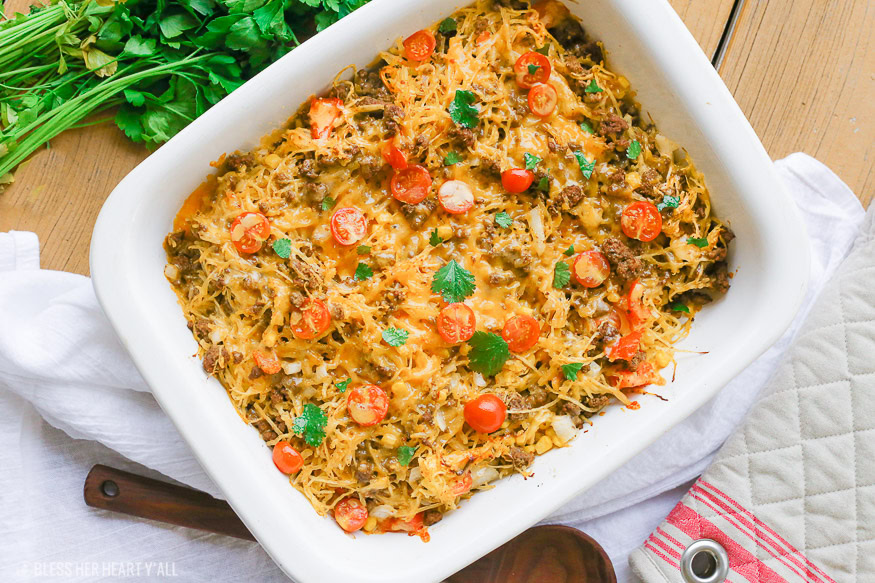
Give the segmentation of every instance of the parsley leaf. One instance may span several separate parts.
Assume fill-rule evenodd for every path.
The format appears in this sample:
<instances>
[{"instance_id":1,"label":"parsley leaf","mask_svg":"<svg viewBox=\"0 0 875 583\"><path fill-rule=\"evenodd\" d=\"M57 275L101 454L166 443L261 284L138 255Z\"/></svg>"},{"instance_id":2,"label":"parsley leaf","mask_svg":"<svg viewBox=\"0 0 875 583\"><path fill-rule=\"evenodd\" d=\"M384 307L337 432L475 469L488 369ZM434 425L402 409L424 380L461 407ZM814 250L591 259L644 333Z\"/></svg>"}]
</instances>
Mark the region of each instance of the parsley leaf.
<instances>
[{"instance_id":1,"label":"parsley leaf","mask_svg":"<svg viewBox=\"0 0 875 583\"><path fill-rule=\"evenodd\" d=\"M458 163L461 161L461 157L458 153L454 151L450 151L444 158L444 166L450 166Z\"/></svg>"},{"instance_id":2,"label":"parsley leaf","mask_svg":"<svg viewBox=\"0 0 875 583\"><path fill-rule=\"evenodd\" d=\"M554 270L553 287L556 289L563 289L570 281L571 275L570 268L567 263L560 262L555 265Z\"/></svg>"},{"instance_id":3,"label":"parsley leaf","mask_svg":"<svg viewBox=\"0 0 875 583\"><path fill-rule=\"evenodd\" d=\"M291 241L287 238L275 240L272 246L277 255L282 258L286 259L290 256L291 248Z\"/></svg>"},{"instance_id":4,"label":"parsley leaf","mask_svg":"<svg viewBox=\"0 0 875 583\"><path fill-rule=\"evenodd\" d=\"M403 466L408 466L412 460L417 447L411 446L400 446L397 451L397 458L399 462Z\"/></svg>"},{"instance_id":5,"label":"parsley leaf","mask_svg":"<svg viewBox=\"0 0 875 583\"><path fill-rule=\"evenodd\" d=\"M351 378L347 378L347 379L341 382L335 384L336 388L342 393L346 391L350 384L352 379Z\"/></svg>"},{"instance_id":6,"label":"parsley leaf","mask_svg":"<svg viewBox=\"0 0 875 583\"><path fill-rule=\"evenodd\" d=\"M475 127L479 121L478 116L478 110L471 105L477 100L475 94L470 91L464 90L456 90L453 101L449 107L449 112L452 120L458 125L469 129Z\"/></svg>"},{"instance_id":7,"label":"parsley leaf","mask_svg":"<svg viewBox=\"0 0 875 583\"><path fill-rule=\"evenodd\" d=\"M385 342L391 346L398 347L405 344L409 335L408 331L395 328L388 328L382 332L382 337Z\"/></svg>"},{"instance_id":8,"label":"parsley leaf","mask_svg":"<svg viewBox=\"0 0 875 583\"><path fill-rule=\"evenodd\" d=\"M585 121L581 121L579 125L580 125L581 129L589 134L594 134L594 130L591 125L588 121L584 120Z\"/></svg>"},{"instance_id":9,"label":"parsley leaf","mask_svg":"<svg viewBox=\"0 0 875 583\"><path fill-rule=\"evenodd\" d=\"M292 427L294 433L303 436L306 443L314 448L320 445L325 436L324 428L326 424L327 418L326 414L317 406L311 403L305 404L301 415L294 419Z\"/></svg>"},{"instance_id":10,"label":"parsley leaf","mask_svg":"<svg viewBox=\"0 0 875 583\"><path fill-rule=\"evenodd\" d=\"M357 254L360 255L366 255L370 253L371 251L371 246L365 245L359 245L357 248Z\"/></svg>"},{"instance_id":11,"label":"parsley leaf","mask_svg":"<svg viewBox=\"0 0 875 583\"><path fill-rule=\"evenodd\" d=\"M703 238L687 237L686 242L689 244L694 245L700 248L702 248L708 245L708 241L707 238Z\"/></svg>"},{"instance_id":12,"label":"parsley leaf","mask_svg":"<svg viewBox=\"0 0 875 583\"><path fill-rule=\"evenodd\" d=\"M656 206L659 211L661 211L667 208L677 208L680 201L679 197L675 196L668 195L664 195L662 202L658 203Z\"/></svg>"},{"instance_id":13,"label":"parsley leaf","mask_svg":"<svg viewBox=\"0 0 875 583\"><path fill-rule=\"evenodd\" d=\"M362 281L371 278L374 274L372 269L366 264L360 261L357 266L355 271L354 278L357 281Z\"/></svg>"},{"instance_id":14,"label":"parsley leaf","mask_svg":"<svg viewBox=\"0 0 875 583\"><path fill-rule=\"evenodd\" d=\"M448 303L455 303L463 301L465 297L472 295L476 287L474 276L471 272L467 270L454 260L450 260L450 262L443 266L435 273L431 287L432 292L441 294L444 300Z\"/></svg>"},{"instance_id":15,"label":"parsley leaf","mask_svg":"<svg viewBox=\"0 0 875 583\"><path fill-rule=\"evenodd\" d=\"M581 363L570 363L561 366L562 371L564 376L566 380L573 381L576 379L579 372L585 364Z\"/></svg>"},{"instance_id":16,"label":"parsley leaf","mask_svg":"<svg viewBox=\"0 0 875 583\"><path fill-rule=\"evenodd\" d=\"M438 234L437 228L435 228L430 235L429 239L429 243L434 247L435 247L443 242L443 240Z\"/></svg>"},{"instance_id":17,"label":"parsley leaf","mask_svg":"<svg viewBox=\"0 0 875 583\"><path fill-rule=\"evenodd\" d=\"M541 67L538 65L532 64L528 64L530 65L527 65L528 74L530 75L534 75Z\"/></svg>"},{"instance_id":18,"label":"parsley leaf","mask_svg":"<svg viewBox=\"0 0 875 583\"><path fill-rule=\"evenodd\" d=\"M638 157L641 153L642 149L640 144L637 140L633 140L627 149L626 154L629 159L634 159Z\"/></svg>"},{"instance_id":19,"label":"parsley leaf","mask_svg":"<svg viewBox=\"0 0 875 583\"><path fill-rule=\"evenodd\" d=\"M455 19L449 17L440 22L438 28L438 32L445 34L456 31L457 29L457 23Z\"/></svg>"},{"instance_id":20,"label":"parsley leaf","mask_svg":"<svg viewBox=\"0 0 875 583\"><path fill-rule=\"evenodd\" d=\"M567 250L562 253L566 256L572 256L575 252L574 246L572 244Z\"/></svg>"},{"instance_id":21,"label":"parsley leaf","mask_svg":"<svg viewBox=\"0 0 875 583\"><path fill-rule=\"evenodd\" d=\"M673 311L677 311L682 312L689 314L690 310L688 306L678 302L669 305L669 309Z\"/></svg>"},{"instance_id":22,"label":"parsley leaf","mask_svg":"<svg viewBox=\"0 0 875 583\"><path fill-rule=\"evenodd\" d=\"M321 203L321 210L326 211L330 210L336 204L336 200L329 196L326 196Z\"/></svg>"},{"instance_id":23,"label":"parsley leaf","mask_svg":"<svg viewBox=\"0 0 875 583\"><path fill-rule=\"evenodd\" d=\"M524 155L525 170L533 170L542 160L541 158L527 152Z\"/></svg>"},{"instance_id":24,"label":"parsley leaf","mask_svg":"<svg viewBox=\"0 0 875 583\"><path fill-rule=\"evenodd\" d=\"M502 337L494 333L476 331L468 342L472 348L468 355L470 368L475 371L487 376L493 376L499 372L510 357L508 344Z\"/></svg>"},{"instance_id":25,"label":"parsley leaf","mask_svg":"<svg viewBox=\"0 0 875 583\"><path fill-rule=\"evenodd\" d=\"M581 171L585 179L589 179L594 171L595 161L589 161L586 157L584 153L579 151L572 152L577 160Z\"/></svg>"},{"instance_id":26,"label":"parsley leaf","mask_svg":"<svg viewBox=\"0 0 875 583\"><path fill-rule=\"evenodd\" d=\"M536 187L538 191L539 190L546 193L549 192L550 185L549 176L549 172L540 179Z\"/></svg>"},{"instance_id":27,"label":"parsley leaf","mask_svg":"<svg viewBox=\"0 0 875 583\"><path fill-rule=\"evenodd\" d=\"M549 51L550 45L549 43L539 48L535 49L535 52L537 52L546 56L549 56Z\"/></svg>"},{"instance_id":28,"label":"parsley leaf","mask_svg":"<svg viewBox=\"0 0 875 583\"><path fill-rule=\"evenodd\" d=\"M593 77L590 82L585 88L585 93L594 93L603 92L603 89L599 87L597 83Z\"/></svg>"},{"instance_id":29,"label":"parsley leaf","mask_svg":"<svg viewBox=\"0 0 875 583\"><path fill-rule=\"evenodd\" d=\"M509 214L503 211L496 214L494 219L496 224L501 227L506 228L510 227L513 221Z\"/></svg>"}]
</instances>

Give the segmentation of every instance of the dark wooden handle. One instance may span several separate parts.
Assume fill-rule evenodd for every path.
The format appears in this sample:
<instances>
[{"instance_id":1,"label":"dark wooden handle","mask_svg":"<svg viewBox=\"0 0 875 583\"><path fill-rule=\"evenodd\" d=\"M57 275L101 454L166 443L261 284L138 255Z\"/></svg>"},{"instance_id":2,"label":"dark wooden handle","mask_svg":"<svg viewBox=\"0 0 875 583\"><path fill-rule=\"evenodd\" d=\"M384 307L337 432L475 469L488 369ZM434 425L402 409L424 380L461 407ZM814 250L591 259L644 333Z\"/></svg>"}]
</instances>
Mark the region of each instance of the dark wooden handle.
<instances>
[{"instance_id":1,"label":"dark wooden handle","mask_svg":"<svg viewBox=\"0 0 875 583\"><path fill-rule=\"evenodd\" d=\"M85 502L90 506L168 523L249 540L256 540L235 513L227 502L215 498L201 491L171 484L101 465L95 465L86 477L84 489Z\"/></svg>"}]
</instances>

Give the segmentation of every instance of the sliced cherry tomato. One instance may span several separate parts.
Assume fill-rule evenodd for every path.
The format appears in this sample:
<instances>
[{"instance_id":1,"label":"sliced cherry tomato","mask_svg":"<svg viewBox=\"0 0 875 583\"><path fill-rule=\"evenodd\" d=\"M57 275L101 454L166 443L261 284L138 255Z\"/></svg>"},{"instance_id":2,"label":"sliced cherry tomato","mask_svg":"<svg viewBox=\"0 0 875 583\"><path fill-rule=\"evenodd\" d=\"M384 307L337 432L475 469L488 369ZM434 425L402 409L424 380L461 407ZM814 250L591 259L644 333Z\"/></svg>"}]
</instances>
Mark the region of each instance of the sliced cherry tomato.
<instances>
[{"instance_id":1,"label":"sliced cherry tomato","mask_svg":"<svg viewBox=\"0 0 875 583\"><path fill-rule=\"evenodd\" d=\"M465 420L471 428L480 433L490 433L499 429L505 420L506 416L506 406L504 402L495 395L486 393L480 395L466 403L464 407L464 416Z\"/></svg>"},{"instance_id":2,"label":"sliced cherry tomato","mask_svg":"<svg viewBox=\"0 0 875 583\"><path fill-rule=\"evenodd\" d=\"M517 83L521 88L530 89L536 85L542 83L546 83L550 76L551 72L551 64L549 58L538 52L530 51L520 56L515 63L514 68Z\"/></svg>"},{"instance_id":3,"label":"sliced cherry tomato","mask_svg":"<svg viewBox=\"0 0 875 583\"><path fill-rule=\"evenodd\" d=\"M635 280L631 285L628 293L626 297L626 311L630 325L634 329L639 329L649 318L650 314L643 304L644 286L639 280Z\"/></svg>"},{"instance_id":4,"label":"sliced cherry tomato","mask_svg":"<svg viewBox=\"0 0 875 583\"><path fill-rule=\"evenodd\" d=\"M259 351L255 351L253 354L253 358L257 366L266 374L275 374L281 371L281 364L275 354L271 353L267 353Z\"/></svg>"},{"instance_id":5,"label":"sliced cherry tomato","mask_svg":"<svg viewBox=\"0 0 875 583\"><path fill-rule=\"evenodd\" d=\"M593 250L589 250L579 254L575 260L573 266L573 271L576 281L581 285L587 288L594 288L599 286L607 279L610 274L610 266L605 256L600 252Z\"/></svg>"},{"instance_id":6,"label":"sliced cherry tomato","mask_svg":"<svg viewBox=\"0 0 875 583\"><path fill-rule=\"evenodd\" d=\"M568 8L562 3L556 0L540 0L532 5L532 8L538 13L539 19L545 28L552 28L557 24L570 16Z\"/></svg>"},{"instance_id":7,"label":"sliced cherry tomato","mask_svg":"<svg viewBox=\"0 0 875 583\"><path fill-rule=\"evenodd\" d=\"M304 461L300 453L287 441L279 441L274 445L272 457L277 468L283 473L289 475L298 472L303 465Z\"/></svg>"},{"instance_id":8,"label":"sliced cherry tomato","mask_svg":"<svg viewBox=\"0 0 875 583\"><path fill-rule=\"evenodd\" d=\"M660 233L662 229L662 218L656 206L649 202L645 201L636 201L625 208L621 217L621 227L624 234L631 238L646 242L654 240Z\"/></svg>"},{"instance_id":9,"label":"sliced cherry tomato","mask_svg":"<svg viewBox=\"0 0 875 583\"><path fill-rule=\"evenodd\" d=\"M356 498L347 498L337 503L334 509L334 517L339 526L346 532L351 533L361 529L367 521L369 513L366 507L361 501Z\"/></svg>"},{"instance_id":10,"label":"sliced cherry tomato","mask_svg":"<svg viewBox=\"0 0 875 583\"><path fill-rule=\"evenodd\" d=\"M555 109L558 103L558 93L552 85L544 83L535 86L529 91L528 98L528 104L530 109L536 116L544 118L550 116Z\"/></svg>"},{"instance_id":11,"label":"sliced cherry tomato","mask_svg":"<svg viewBox=\"0 0 875 583\"><path fill-rule=\"evenodd\" d=\"M444 341L450 344L455 344L469 340L474 334L476 323L476 318L472 309L463 303L452 303L442 309L437 318L437 328L438 332Z\"/></svg>"},{"instance_id":12,"label":"sliced cherry tomato","mask_svg":"<svg viewBox=\"0 0 875 583\"><path fill-rule=\"evenodd\" d=\"M407 160L405 154L395 146L393 142L390 141L385 143L382 150L382 157L394 170L401 170L407 168Z\"/></svg>"},{"instance_id":13,"label":"sliced cherry tomato","mask_svg":"<svg viewBox=\"0 0 875 583\"><path fill-rule=\"evenodd\" d=\"M477 38L475 40L475 44L479 46L488 41L492 34L488 31L483 31L483 32L479 34Z\"/></svg>"},{"instance_id":14,"label":"sliced cherry tomato","mask_svg":"<svg viewBox=\"0 0 875 583\"><path fill-rule=\"evenodd\" d=\"M406 59L419 62L427 60L433 54L436 44L435 36L429 30L421 30L414 33L403 41Z\"/></svg>"},{"instance_id":15,"label":"sliced cherry tomato","mask_svg":"<svg viewBox=\"0 0 875 583\"><path fill-rule=\"evenodd\" d=\"M262 214L258 212L244 212L236 217L230 226L231 239L237 249L241 253L251 254L255 253L261 249L265 240L270 236L270 224L267 218Z\"/></svg>"},{"instance_id":16,"label":"sliced cherry tomato","mask_svg":"<svg viewBox=\"0 0 875 583\"><path fill-rule=\"evenodd\" d=\"M622 389L634 387L638 387L650 384L664 384L664 380L655 369L654 365L647 360L639 364L636 371L621 371L609 376L609 382L618 389Z\"/></svg>"},{"instance_id":17,"label":"sliced cherry tomato","mask_svg":"<svg viewBox=\"0 0 875 583\"><path fill-rule=\"evenodd\" d=\"M387 395L383 389L374 385L365 385L354 388L350 392L347 399L347 407L350 417L361 426L371 426L376 424L383 420L387 414L389 403Z\"/></svg>"},{"instance_id":18,"label":"sliced cherry tomato","mask_svg":"<svg viewBox=\"0 0 875 583\"><path fill-rule=\"evenodd\" d=\"M396 171L393 175L390 182L390 187L393 197L402 202L409 204L417 204L426 198L432 183L432 179L427 169L418 165L411 165L404 169Z\"/></svg>"},{"instance_id":19,"label":"sliced cherry tomato","mask_svg":"<svg viewBox=\"0 0 875 583\"><path fill-rule=\"evenodd\" d=\"M331 318L329 311L322 301L310 298L303 307L301 320L292 326L292 331L295 337L300 339L307 340L315 338L325 333L330 326Z\"/></svg>"},{"instance_id":20,"label":"sliced cherry tomato","mask_svg":"<svg viewBox=\"0 0 875 583\"><path fill-rule=\"evenodd\" d=\"M309 115L310 119L311 135L312 139L322 139L328 136L336 120L341 116L343 101L338 98L315 98L311 103Z\"/></svg>"},{"instance_id":21,"label":"sliced cherry tomato","mask_svg":"<svg viewBox=\"0 0 875 583\"><path fill-rule=\"evenodd\" d=\"M501 336L508 344L510 351L517 353L524 352L536 345L540 335L540 325L536 319L527 315L518 315L509 319L505 324L502 330Z\"/></svg>"},{"instance_id":22,"label":"sliced cherry tomato","mask_svg":"<svg viewBox=\"0 0 875 583\"><path fill-rule=\"evenodd\" d=\"M502 186L508 193L521 193L525 191L530 187L534 180L534 172L523 168L514 168L502 172L501 177Z\"/></svg>"},{"instance_id":23,"label":"sliced cherry tomato","mask_svg":"<svg viewBox=\"0 0 875 583\"><path fill-rule=\"evenodd\" d=\"M343 207L336 210L332 215L330 221L331 231L334 238L337 243L344 246L349 246L355 244L366 236L367 232L367 219L361 211L352 207Z\"/></svg>"},{"instance_id":24,"label":"sliced cherry tomato","mask_svg":"<svg viewBox=\"0 0 875 583\"><path fill-rule=\"evenodd\" d=\"M473 479L470 473L467 473L455 480L451 487L451 493L456 496L463 495L471 490L473 483Z\"/></svg>"},{"instance_id":25,"label":"sliced cherry tomato","mask_svg":"<svg viewBox=\"0 0 875 583\"><path fill-rule=\"evenodd\" d=\"M472 208L474 204L474 196L470 187L466 182L459 180L448 180L442 184L438 190L438 200L445 211L452 214L463 214Z\"/></svg>"},{"instance_id":26,"label":"sliced cherry tomato","mask_svg":"<svg viewBox=\"0 0 875 583\"><path fill-rule=\"evenodd\" d=\"M424 525L424 511L416 514L413 518L407 520L403 520L399 518L391 518L386 520L383 529L390 532L407 532L412 535L421 533L426 528Z\"/></svg>"},{"instance_id":27,"label":"sliced cherry tomato","mask_svg":"<svg viewBox=\"0 0 875 583\"><path fill-rule=\"evenodd\" d=\"M622 360L630 361L638 353L642 334L642 331L637 331L621 337L607 347L606 353L609 361Z\"/></svg>"}]
</instances>

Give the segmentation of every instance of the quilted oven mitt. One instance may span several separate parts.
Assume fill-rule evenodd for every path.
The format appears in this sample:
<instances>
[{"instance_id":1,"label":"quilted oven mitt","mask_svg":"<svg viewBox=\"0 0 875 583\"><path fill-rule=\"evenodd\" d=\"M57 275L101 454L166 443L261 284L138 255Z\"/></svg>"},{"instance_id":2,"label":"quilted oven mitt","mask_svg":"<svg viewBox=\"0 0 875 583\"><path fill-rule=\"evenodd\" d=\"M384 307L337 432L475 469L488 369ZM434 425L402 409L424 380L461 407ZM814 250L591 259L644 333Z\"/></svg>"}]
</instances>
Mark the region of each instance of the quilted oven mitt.
<instances>
[{"instance_id":1,"label":"quilted oven mitt","mask_svg":"<svg viewBox=\"0 0 875 583\"><path fill-rule=\"evenodd\" d=\"M631 569L645 582L825 582L875 582L875 211L869 211L860 240L816 302L787 357L743 424L722 448L712 464L658 528L630 557Z\"/></svg>"}]
</instances>

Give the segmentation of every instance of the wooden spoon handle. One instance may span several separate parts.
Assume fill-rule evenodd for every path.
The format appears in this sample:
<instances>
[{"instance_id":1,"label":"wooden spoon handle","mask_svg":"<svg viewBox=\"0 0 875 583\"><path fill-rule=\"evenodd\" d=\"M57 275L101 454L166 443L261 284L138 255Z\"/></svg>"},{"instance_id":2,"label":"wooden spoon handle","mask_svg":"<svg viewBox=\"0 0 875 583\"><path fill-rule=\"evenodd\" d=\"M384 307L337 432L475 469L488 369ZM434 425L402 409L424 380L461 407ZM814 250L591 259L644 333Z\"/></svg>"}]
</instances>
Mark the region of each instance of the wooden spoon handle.
<instances>
[{"instance_id":1,"label":"wooden spoon handle","mask_svg":"<svg viewBox=\"0 0 875 583\"><path fill-rule=\"evenodd\" d=\"M255 539L227 502L215 498L201 491L171 484L101 465L94 465L86 478L84 489L84 498L87 505L94 507L187 527L249 540Z\"/></svg>"}]
</instances>

